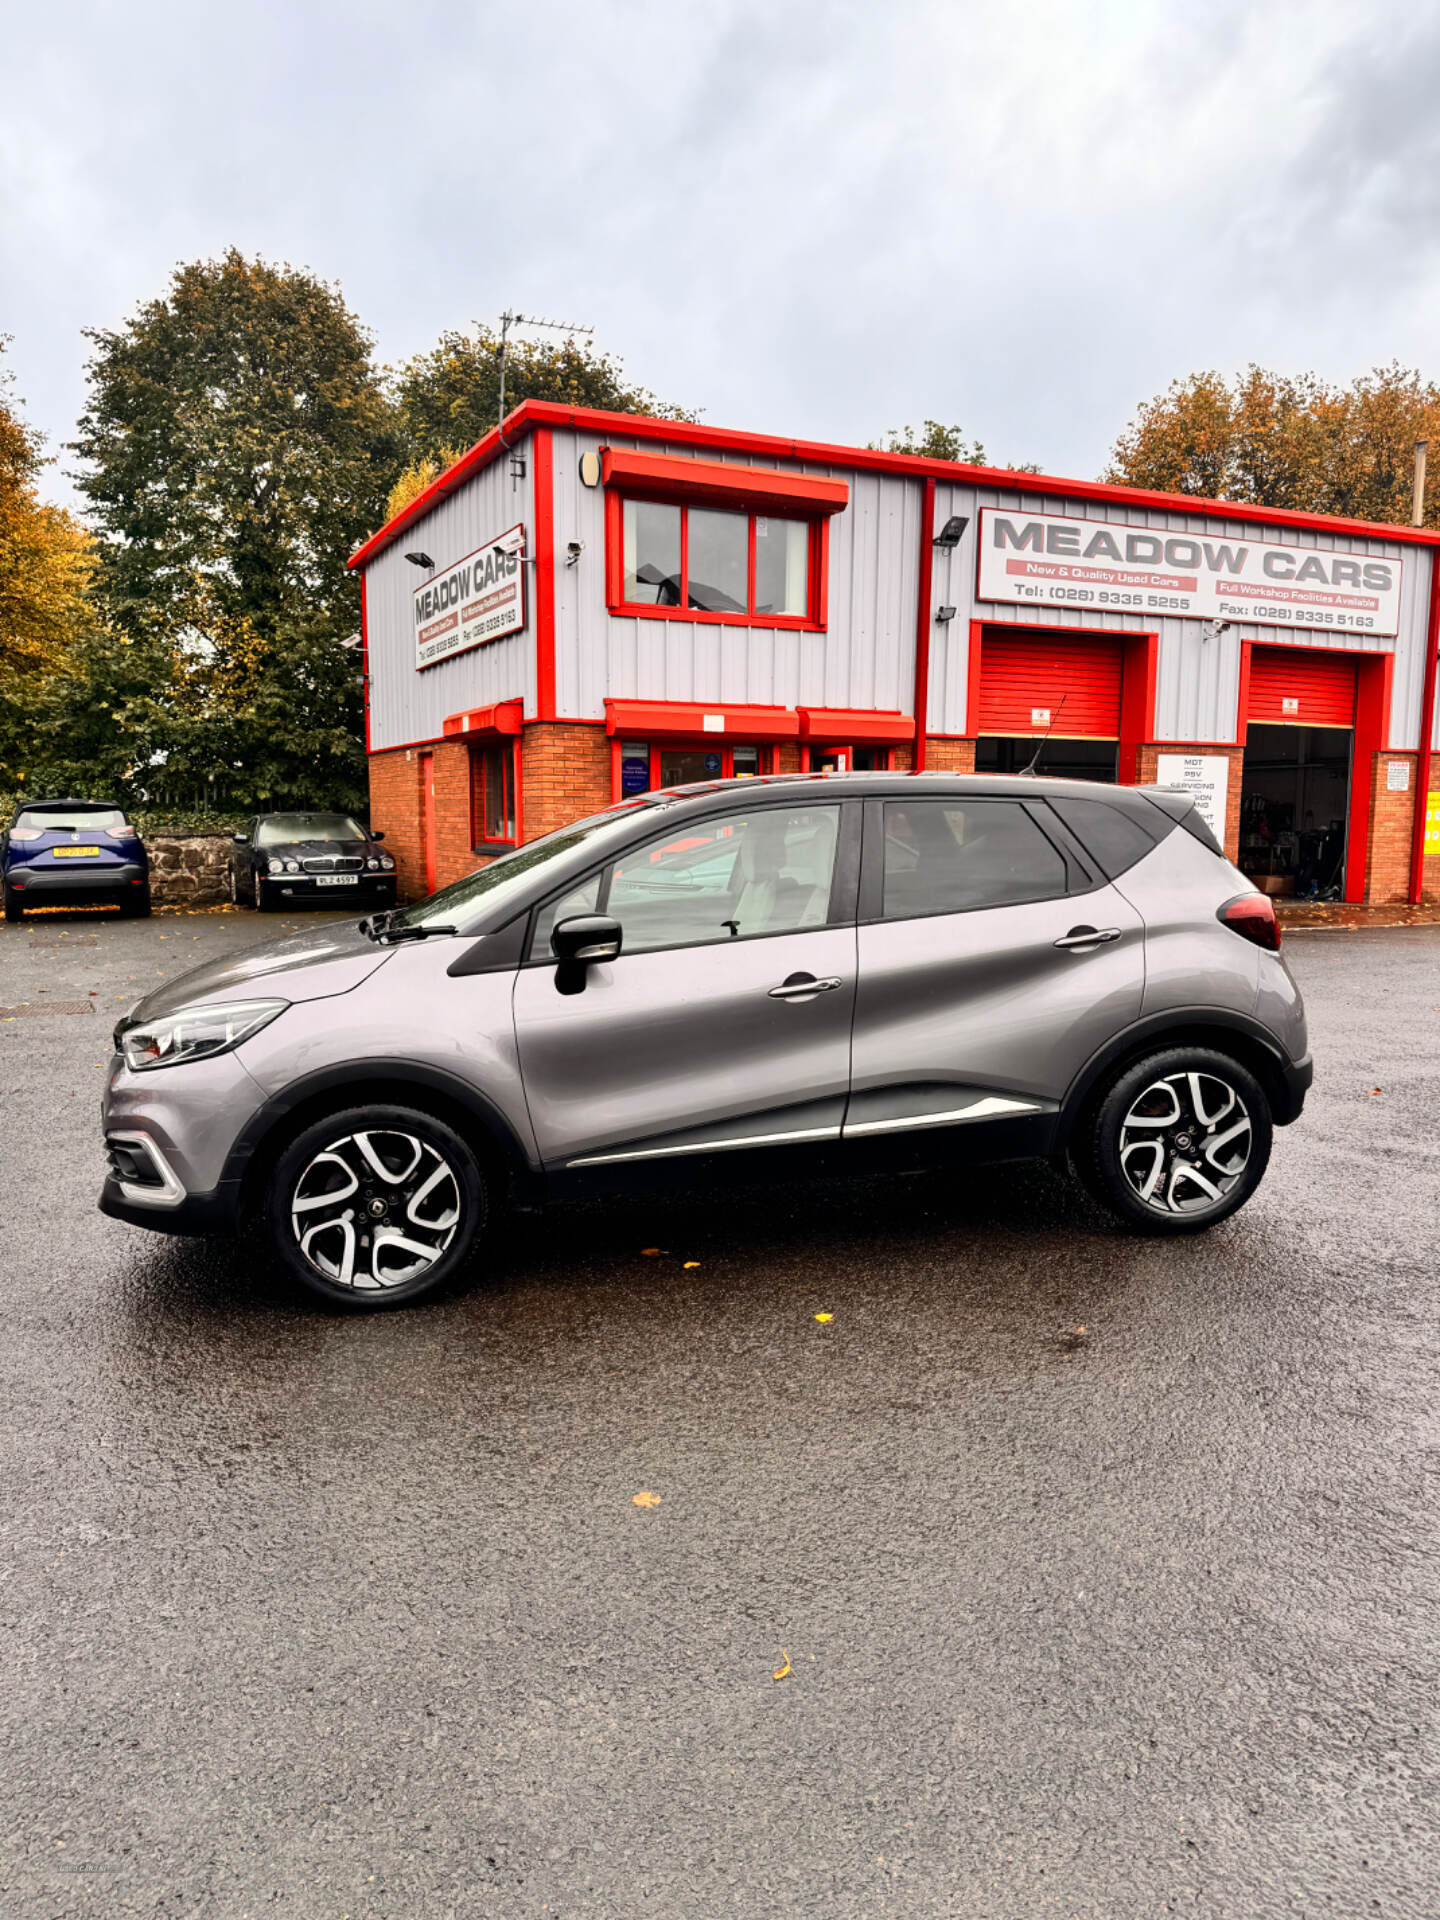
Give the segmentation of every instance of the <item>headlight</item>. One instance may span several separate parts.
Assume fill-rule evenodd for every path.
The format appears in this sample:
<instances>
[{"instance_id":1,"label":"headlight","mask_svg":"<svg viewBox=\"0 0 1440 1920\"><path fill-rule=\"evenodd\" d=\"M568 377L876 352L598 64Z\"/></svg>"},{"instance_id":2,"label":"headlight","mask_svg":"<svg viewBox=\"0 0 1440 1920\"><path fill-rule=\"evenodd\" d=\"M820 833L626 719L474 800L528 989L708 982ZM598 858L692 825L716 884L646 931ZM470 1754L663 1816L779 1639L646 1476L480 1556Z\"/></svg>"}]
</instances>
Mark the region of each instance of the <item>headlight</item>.
<instances>
[{"instance_id":1,"label":"headlight","mask_svg":"<svg viewBox=\"0 0 1440 1920\"><path fill-rule=\"evenodd\" d=\"M374 871L378 871L380 866L379 858L371 857L366 861L367 870Z\"/></svg>"},{"instance_id":2,"label":"headlight","mask_svg":"<svg viewBox=\"0 0 1440 1920\"><path fill-rule=\"evenodd\" d=\"M381 855L379 863L382 871L394 871L396 862L389 854Z\"/></svg>"},{"instance_id":3,"label":"headlight","mask_svg":"<svg viewBox=\"0 0 1440 1920\"><path fill-rule=\"evenodd\" d=\"M298 860L288 859L284 863L284 871L291 873L298 873L300 869Z\"/></svg>"},{"instance_id":4,"label":"headlight","mask_svg":"<svg viewBox=\"0 0 1440 1920\"><path fill-rule=\"evenodd\" d=\"M271 1021L291 1003L278 999L200 1006L123 1029L116 1037L127 1067L136 1073L228 1052Z\"/></svg>"},{"instance_id":5,"label":"headlight","mask_svg":"<svg viewBox=\"0 0 1440 1920\"><path fill-rule=\"evenodd\" d=\"M284 869L284 862L280 859L272 856L267 862L267 871L272 875L281 873Z\"/></svg>"}]
</instances>

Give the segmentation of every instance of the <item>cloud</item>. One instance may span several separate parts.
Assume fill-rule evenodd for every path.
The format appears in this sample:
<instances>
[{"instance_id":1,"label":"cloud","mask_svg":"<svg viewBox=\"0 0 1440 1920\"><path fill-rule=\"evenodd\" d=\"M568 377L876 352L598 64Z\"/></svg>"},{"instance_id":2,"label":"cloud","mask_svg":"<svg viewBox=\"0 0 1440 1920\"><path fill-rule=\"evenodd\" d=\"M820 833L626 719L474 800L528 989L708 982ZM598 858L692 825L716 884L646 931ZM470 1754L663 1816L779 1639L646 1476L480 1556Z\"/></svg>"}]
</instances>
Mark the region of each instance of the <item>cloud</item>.
<instances>
[{"instance_id":1,"label":"cloud","mask_svg":"<svg viewBox=\"0 0 1440 1920\"><path fill-rule=\"evenodd\" d=\"M1000 458L1035 459L1056 472L1094 473L1138 402L1191 368L1264 362L1346 378L1382 360L1424 361L1437 267L1435 86L1440 27L1389 0L1372 5L1102 0L1085 8L1039 0L1023 8L952 0L755 4L750 0L537 0L527 8L424 0L402 11L367 0L225 9L143 1L123 11L91 3L13 21L7 51L26 80L0 129L0 317L33 419L63 443L83 402L83 325L111 326L162 289L175 262L239 247L304 264L339 282L391 361L507 304L590 322L635 378L719 423L853 441L926 416L956 421Z\"/></svg>"}]
</instances>

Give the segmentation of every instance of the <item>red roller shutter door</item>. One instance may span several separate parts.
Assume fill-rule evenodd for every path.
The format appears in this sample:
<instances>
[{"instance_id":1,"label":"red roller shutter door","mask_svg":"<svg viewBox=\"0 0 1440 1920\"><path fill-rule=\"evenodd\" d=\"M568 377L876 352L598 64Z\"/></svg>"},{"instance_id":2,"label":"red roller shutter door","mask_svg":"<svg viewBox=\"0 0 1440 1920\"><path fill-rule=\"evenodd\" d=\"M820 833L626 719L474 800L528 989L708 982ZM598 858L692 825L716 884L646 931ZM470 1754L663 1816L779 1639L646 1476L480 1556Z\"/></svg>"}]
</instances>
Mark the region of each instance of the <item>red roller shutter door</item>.
<instances>
[{"instance_id":1,"label":"red roller shutter door","mask_svg":"<svg viewBox=\"0 0 1440 1920\"><path fill-rule=\"evenodd\" d=\"M988 629L982 637L978 733L1003 736L1043 733L1050 724L1056 736L1117 739L1120 733L1122 649L1120 637L1002 632ZM1050 721L1036 721L1034 713L1049 710Z\"/></svg>"},{"instance_id":2,"label":"red roller shutter door","mask_svg":"<svg viewBox=\"0 0 1440 1920\"><path fill-rule=\"evenodd\" d=\"M1355 724L1357 673L1354 656L1328 654L1317 650L1257 646L1252 651L1246 719L1252 723L1353 728Z\"/></svg>"}]
</instances>

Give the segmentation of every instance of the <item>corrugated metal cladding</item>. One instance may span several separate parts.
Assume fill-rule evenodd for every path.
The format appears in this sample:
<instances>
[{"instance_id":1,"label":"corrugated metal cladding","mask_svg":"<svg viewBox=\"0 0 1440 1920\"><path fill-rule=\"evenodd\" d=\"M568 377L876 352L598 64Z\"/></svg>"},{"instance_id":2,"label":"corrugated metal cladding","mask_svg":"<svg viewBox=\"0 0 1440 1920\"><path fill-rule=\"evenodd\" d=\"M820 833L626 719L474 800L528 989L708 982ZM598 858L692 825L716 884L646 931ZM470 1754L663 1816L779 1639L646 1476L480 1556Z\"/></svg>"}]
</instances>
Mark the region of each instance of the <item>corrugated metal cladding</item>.
<instances>
[{"instance_id":1,"label":"corrugated metal cladding","mask_svg":"<svg viewBox=\"0 0 1440 1920\"><path fill-rule=\"evenodd\" d=\"M553 432L556 552L561 556L572 539L585 543L577 566L556 565L556 709L564 718L603 718L605 697L912 711L923 484L917 481L808 463L723 455L713 450L557 430ZM604 445L821 475L847 480L851 496L845 512L831 516L827 631L813 632L610 616L605 605L604 488L586 488L577 477L580 454Z\"/></svg>"},{"instance_id":2,"label":"corrugated metal cladding","mask_svg":"<svg viewBox=\"0 0 1440 1920\"><path fill-rule=\"evenodd\" d=\"M517 524L523 524L533 554L533 457L529 441L522 440L516 451L526 468L522 478L513 475L508 458L497 459L414 523L365 569L366 618L369 646L371 750L375 751L438 738L447 715L521 696L528 716L535 708L534 568L525 566L526 626L519 632L416 672L412 606L414 590L431 577L406 561L405 552L423 551L434 561L437 574Z\"/></svg>"},{"instance_id":3,"label":"corrugated metal cladding","mask_svg":"<svg viewBox=\"0 0 1440 1920\"><path fill-rule=\"evenodd\" d=\"M1235 738L1241 643L1246 639L1273 646L1280 635L1274 626L1235 623L1222 635L1205 638L1199 620L1171 618L1137 620L1124 614L995 604L975 599L978 509L987 507L1064 515L1155 530L1303 545L1402 561L1400 633L1397 639L1296 629L1293 644L1337 650L1395 652L1390 748L1415 749L1419 739L1431 558L1428 548L1377 539L1268 526L1127 507L1122 503L940 484L936 490L936 525L958 513L971 521L964 538L953 552L936 551L932 587L933 606L955 605L956 618L932 629L929 731L963 736L968 730L966 712L969 624L973 618L996 624L1159 632L1156 739L1181 742L1226 741Z\"/></svg>"}]
</instances>

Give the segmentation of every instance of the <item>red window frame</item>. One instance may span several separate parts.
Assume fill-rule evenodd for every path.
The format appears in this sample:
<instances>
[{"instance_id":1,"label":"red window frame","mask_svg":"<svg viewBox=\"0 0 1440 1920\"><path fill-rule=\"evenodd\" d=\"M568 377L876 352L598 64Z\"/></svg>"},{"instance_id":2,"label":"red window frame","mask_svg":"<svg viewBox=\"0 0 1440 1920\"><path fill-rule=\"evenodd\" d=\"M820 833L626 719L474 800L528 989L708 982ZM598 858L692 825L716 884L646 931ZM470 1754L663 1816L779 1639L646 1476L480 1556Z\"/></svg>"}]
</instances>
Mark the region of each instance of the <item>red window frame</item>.
<instances>
[{"instance_id":1,"label":"red window frame","mask_svg":"<svg viewBox=\"0 0 1440 1920\"><path fill-rule=\"evenodd\" d=\"M772 742L741 739L717 741L713 735L642 740L634 736L621 737L617 734L611 740L611 802L638 797L622 793L622 746L644 744L649 750L649 792L660 791L661 756L663 752L691 752L720 753L722 764L721 771L709 778L734 779L734 749L754 747L758 750L756 778L773 772L774 751Z\"/></svg>"},{"instance_id":2,"label":"red window frame","mask_svg":"<svg viewBox=\"0 0 1440 1920\"><path fill-rule=\"evenodd\" d=\"M812 772L814 758L843 753L847 756L846 771L854 771L854 755L857 748L862 748L878 756L883 756L883 765L870 770L877 771L894 771L894 748L886 743L873 743L860 739L847 743L824 741L806 741L801 744L801 773Z\"/></svg>"},{"instance_id":3,"label":"red window frame","mask_svg":"<svg viewBox=\"0 0 1440 1920\"><path fill-rule=\"evenodd\" d=\"M520 826L518 785L518 759L513 738L507 738L485 742L471 742L469 750L470 800L470 838L472 850L478 852L512 848L519 844ZM487 760L490 755L498 757L501 782L500 818L511 826L509 838L492 838L485 835L489 775Z\"/></svg>"},{"instance_id":4,"label":"red window frame","mask_svg":"<svg viewBox=\"0 0 1440 1920\"><path fill-rule=\"evenodd\" d=\"M612 615L677 620L690 624L711 624L821 632L826 627L829 515L808 513L799 509L739 506L697 498L686 500L636 489L606 489L606 606ZM755 522L757 517L797 520L808 525L808 609L805 615L717 612L688 608L682 602L688 587L688 513L691 509L745 513L747 520L747 603L753 609L755 594ZM682 604L670 607L624 601L624 554L623 511L626 501L645 502L675 507L680 511Z\"/></svg>"}]
</instances>

